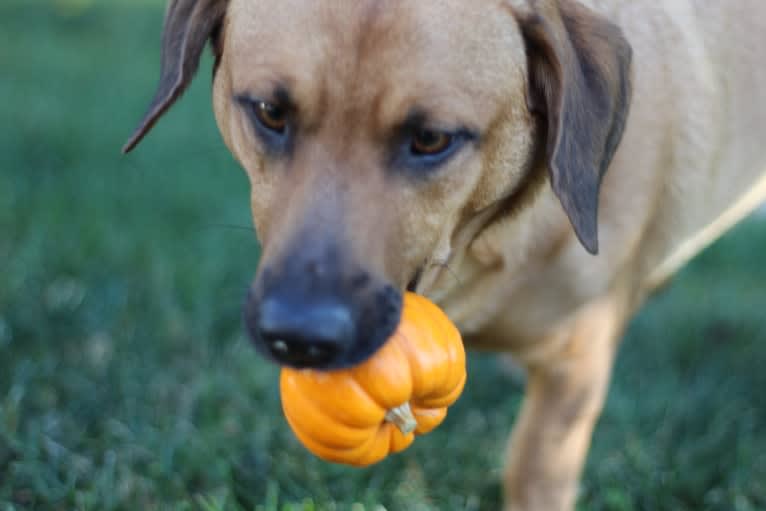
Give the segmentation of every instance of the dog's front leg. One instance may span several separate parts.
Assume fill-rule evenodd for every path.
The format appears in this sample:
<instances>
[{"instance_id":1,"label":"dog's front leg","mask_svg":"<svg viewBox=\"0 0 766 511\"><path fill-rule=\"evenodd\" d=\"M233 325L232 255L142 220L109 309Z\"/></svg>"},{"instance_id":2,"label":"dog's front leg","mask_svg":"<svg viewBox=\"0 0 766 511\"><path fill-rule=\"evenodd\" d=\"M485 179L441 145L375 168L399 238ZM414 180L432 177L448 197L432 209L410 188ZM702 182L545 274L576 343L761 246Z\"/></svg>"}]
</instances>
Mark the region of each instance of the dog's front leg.
<instances>
[{"instance_id":1,"label":"dog's front leg","mask_svg":"<svg viewBox=\"0 0 766 511\"><path fill-rule=\"evenodd\" d=\"M552 338L545 341L552 346L543 358L523 360L529 372L525 400L510 441L505 476L506 506L507 511L567 511L573 509L576 501L579 478L586 458L593 429L604 403L618 339L625 321L625 308L619 300L608 298L592 303L581 310L569 325Z\"/></svg>"}]
</instances>

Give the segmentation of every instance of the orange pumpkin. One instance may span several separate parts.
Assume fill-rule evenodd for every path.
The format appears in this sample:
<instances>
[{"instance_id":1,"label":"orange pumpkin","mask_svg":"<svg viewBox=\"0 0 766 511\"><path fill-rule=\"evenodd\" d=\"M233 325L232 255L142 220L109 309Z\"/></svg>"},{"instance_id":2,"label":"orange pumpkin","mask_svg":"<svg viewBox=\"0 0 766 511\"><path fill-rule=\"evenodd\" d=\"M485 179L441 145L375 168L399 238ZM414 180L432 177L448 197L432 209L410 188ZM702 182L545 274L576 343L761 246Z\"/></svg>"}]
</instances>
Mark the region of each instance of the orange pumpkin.
<instances>
[{"instance_id":1,"label":"orange pumpkin","mask_svg":"<svg viewBox=\"0 0 766 511\"><path fill-rule=\"evenodd\" d=\"M463 389L466 380L465 353L459 332L440 309L426 298L407 292L404 301L401 321L396 332L374 356L360 365L349 369L325 372L313 370L282 369L280 381L283 411L293 431L306 448L324 460L357 466L367 466L378 462L389 454L404 450L413 442L414 436L428 433L440 424L446 416L448 407L456 401Z\"/></svg>"}]
</instances>

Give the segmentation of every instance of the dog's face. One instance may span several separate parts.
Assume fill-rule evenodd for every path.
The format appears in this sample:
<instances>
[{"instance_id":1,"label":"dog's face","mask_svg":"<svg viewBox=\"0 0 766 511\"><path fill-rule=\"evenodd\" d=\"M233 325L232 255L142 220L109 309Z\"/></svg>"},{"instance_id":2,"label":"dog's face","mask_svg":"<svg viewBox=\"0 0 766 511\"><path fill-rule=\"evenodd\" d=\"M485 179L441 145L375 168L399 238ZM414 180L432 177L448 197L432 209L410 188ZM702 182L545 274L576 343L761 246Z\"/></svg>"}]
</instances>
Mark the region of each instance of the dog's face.
<instances>
[{"instance_id":1,"label":"dog's face","mask_svg":"<svg viewBox=\"0 0 766 511\"><path fill-rule=\"evenodd\" d=\"M595 111L568 112L565 81L584 80L600 71L598 61L589 72L568 76L583 65L570 65L581 49L561 38L580 21L574 17L568 27L555 2L545 2L550 21L533 12L522 16L506 2L344 0L340 2L232 0L176 0L171 3L165 28L163 74L156 99L130 147L136 143L188 84L205 41L212 35L217 59L214 86L214 112L226 143L251 178L253 219L264 251L246 306L246 321L257 347L280 362L302 367L338 368L359 363L376 351L394 330L399 319L402 293L426 267L447 262L456 236L473 218L512 196L531 176L545 154L555 184L573 180L568 168L555 167L556 159L594 160L577 193L557 190L583 243L595 250L595 203L604 160L611 158L614 130L623 128L613 117L622 84L608 76L597 86ZM588 115L605 117L603 133L566 134L567 115L580 126ZM605 51L604 73L619 76L620 59ZM590 95L580 86L577 99L587 105ZM591 60L597 61L599 48L593 45Z\"/></svg>"},{"instance_id":2,"label":"dog's face","mask_svg":"<svg viewBox=\"0 0 766 511\"><path fill-rule=\"evenodd\" d=\"M346 330L343 347L330 355L330 331L322 355L333 365L356 364L380 346L398 322L401 293L427 264L446 259L454 232L468 217L507 193L522 176L530 151L533 125L525 103L526 61L522 37L513 29L512 13L496 4L489 8L460 1L379 2L375 1L322 2L292 0L279 3L232 0L222 35L223 50L215 81L215 111L224 138L249 175L252 186L252 211L264 253L246 312L254 339L279 359L281 351L299 356L298 340L290 341L304 327L308 337L322 337L322 328Z\"/></svg>"}]
</instances>

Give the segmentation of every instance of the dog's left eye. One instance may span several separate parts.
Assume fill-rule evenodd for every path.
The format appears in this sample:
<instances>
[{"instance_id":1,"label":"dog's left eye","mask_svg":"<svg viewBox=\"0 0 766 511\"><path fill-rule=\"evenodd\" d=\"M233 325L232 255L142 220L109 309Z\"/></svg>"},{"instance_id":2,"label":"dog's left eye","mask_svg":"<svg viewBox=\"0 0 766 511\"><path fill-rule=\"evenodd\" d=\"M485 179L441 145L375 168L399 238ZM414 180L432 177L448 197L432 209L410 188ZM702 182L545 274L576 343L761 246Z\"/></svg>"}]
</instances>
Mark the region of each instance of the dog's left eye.
<instances>
[{"instance_id":1,"label":"dog's left eye","mask_svg":"<svg viewBox=\"0 0 766 511\"><path fill-rule=\"evenodd\" d=\"M288 114L287 109L281 106L263 101L256 101L252 106L256 120L265 128L279 134L284 134L287 128L288 120Z\"/></svg>"},{"instance_id":2,"label":"dog's left eye","mask_svg":"<svg viewBox=\"0 0 766 511\"><path fill-rule=\"evenodd\" d=\"M266 151L275 156L283 154L289 150L294 133L295 109L290 102L288 97L282 98L277 94L278 100L273 102L253 98L245 94L239 94L235 99L253 127L255 135L260 139Z\"/></svg>"}]
</instances>

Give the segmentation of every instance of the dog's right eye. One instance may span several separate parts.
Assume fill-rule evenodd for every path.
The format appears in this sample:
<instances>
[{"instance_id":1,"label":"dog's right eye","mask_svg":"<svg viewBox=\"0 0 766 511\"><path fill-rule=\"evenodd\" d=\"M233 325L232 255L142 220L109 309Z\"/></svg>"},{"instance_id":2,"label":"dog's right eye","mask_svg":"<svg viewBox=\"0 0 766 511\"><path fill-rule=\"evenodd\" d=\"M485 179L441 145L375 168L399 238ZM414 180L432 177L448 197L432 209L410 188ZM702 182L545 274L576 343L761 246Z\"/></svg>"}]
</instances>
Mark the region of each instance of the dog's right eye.
<instances>
[{"instance_id":1,"label":"dog's right eye","mask_svg":"<svg viewBox=\"0 0 766 511\"><path fill-rule=\"evenodd\" d=\"M411 150L414 156L436 156L448 150L455 139L451 133L441 131L425 129L418 129L412 137Z\"/></svg>"}]
</instances>

